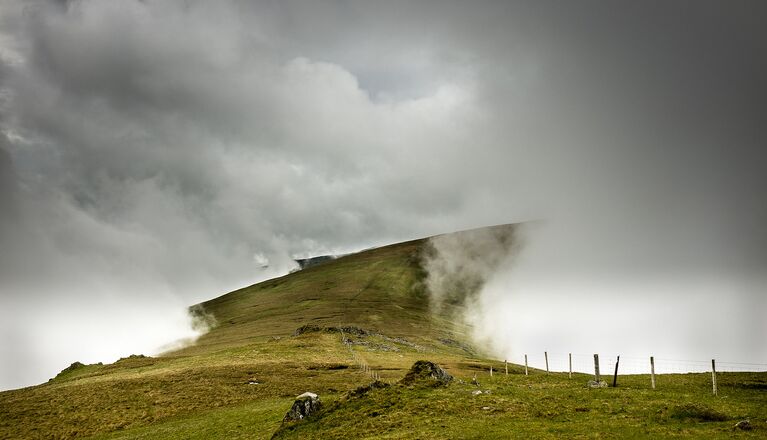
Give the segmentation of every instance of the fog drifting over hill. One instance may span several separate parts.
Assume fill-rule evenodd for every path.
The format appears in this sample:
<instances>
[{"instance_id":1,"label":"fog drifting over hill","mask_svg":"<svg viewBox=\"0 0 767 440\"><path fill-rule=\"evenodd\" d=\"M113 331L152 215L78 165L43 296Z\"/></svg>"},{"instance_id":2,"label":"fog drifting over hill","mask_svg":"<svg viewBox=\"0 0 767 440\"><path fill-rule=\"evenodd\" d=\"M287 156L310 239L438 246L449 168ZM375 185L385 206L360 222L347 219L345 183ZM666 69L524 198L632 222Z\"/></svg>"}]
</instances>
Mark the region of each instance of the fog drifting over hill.
<instances>
[{"instance_id":1,"label":"fog drifting over hill","mask_svg":"<svg viewBox=\"0 0 767 440\"><path fill-rule=\"evenodd\" d=\"M522 252L487 279L475 318L478 332L505 354L525 350L575 350L574 345L643 351L647 341L679 357L722 356L767 363L764 344L767 276L767 156L766 152L767 44L764 2L471 2L389 2L5 1L0 11L0 389L42 382L73 361L109 361L134 352L149 353L177 338L194 337L183 307L241 286L289 271L294 256L337 254L381 244L485 225L537 219L541 228L526 232Z\"/></svg>"}]
</instances>

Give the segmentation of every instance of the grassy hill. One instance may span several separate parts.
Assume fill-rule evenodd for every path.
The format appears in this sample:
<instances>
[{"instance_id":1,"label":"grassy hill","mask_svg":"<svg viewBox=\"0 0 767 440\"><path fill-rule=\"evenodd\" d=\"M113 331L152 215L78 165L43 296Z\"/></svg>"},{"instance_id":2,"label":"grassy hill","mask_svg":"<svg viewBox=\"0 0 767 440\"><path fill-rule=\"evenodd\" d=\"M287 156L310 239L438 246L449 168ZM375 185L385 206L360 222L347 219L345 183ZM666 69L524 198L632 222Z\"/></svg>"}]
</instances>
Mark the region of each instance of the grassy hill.
<instances>
[{"instance_id":1,"label":"grassy hill","mask_svg":"<svg viewBox=\"0 0 767 440\"><path fill-rule=\"evenodd\" d=\"M132 356L108 365L73 365L46 384L0 393L0 438L39 439L91 438L96 439L180 439L327 438L445 438L672 437L765 436L767 432L767 373L720 373L718 397L710 395L710 374L663 375L658 378L659 388L651 391L647 375L622 376L619 388L587 389L588 376L534 371L527 377L520 366L510 365L506 376L503 361L493 360L469 344L468 329L455 318L460 306L443 307L438 314L430 310L421 261L429 241L415 240L349 255L281 277L241 289L193 307L201 319L215 324L192 346L157 357ZM457 379L445 387L398 383L414 362L423 358L438 363ZM282 418L297 395L309 390L320 395L325 409L313 419L281 427ZM732 432L734 422L749 418L754 430ZM386 386L364 388L377 378ZM488 367L493 366L497 374L490 378ZM470 384L476 374L480 385Z\"/></svg>"}]
</instances>

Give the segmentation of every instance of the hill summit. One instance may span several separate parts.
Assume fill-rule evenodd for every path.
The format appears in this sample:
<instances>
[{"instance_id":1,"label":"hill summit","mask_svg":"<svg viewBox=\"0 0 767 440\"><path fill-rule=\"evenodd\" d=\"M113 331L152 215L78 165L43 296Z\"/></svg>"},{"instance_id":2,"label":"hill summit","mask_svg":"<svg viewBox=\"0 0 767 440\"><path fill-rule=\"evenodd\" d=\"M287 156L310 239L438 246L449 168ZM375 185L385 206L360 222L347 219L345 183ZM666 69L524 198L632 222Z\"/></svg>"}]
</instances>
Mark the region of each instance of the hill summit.
<instances>
[{"instance_id":1,"label":"hill summit","mask_svg":"<svg viewBox=\"0 0 767 440\"><path fill-rule=\"evenodd\" d=\"M334 258L320 258L299 271L238 290L191 307L191 311L202 321L213 323L211 330L200 338L195 345L181 352L198 354L226 348L237 347L250 340L290 336L301 326L310 325L326 328L354 327L393 337L411 338L413 343L430 344L441 339L467 342L465 326L456 318L460 313L463 297L470 295L479 288L481 281L459 272L463 279L449 280L451 297L448 307L435 307L429 293L426 268L438 250L433 244L433 240L449 240L451 245L464 245L477 242L476 237L490 237L495 241L509 240L515 225L501 225L394 244ZM477 248L473 253L482 253L482 248Z\"/></svg>"}]
</instances>

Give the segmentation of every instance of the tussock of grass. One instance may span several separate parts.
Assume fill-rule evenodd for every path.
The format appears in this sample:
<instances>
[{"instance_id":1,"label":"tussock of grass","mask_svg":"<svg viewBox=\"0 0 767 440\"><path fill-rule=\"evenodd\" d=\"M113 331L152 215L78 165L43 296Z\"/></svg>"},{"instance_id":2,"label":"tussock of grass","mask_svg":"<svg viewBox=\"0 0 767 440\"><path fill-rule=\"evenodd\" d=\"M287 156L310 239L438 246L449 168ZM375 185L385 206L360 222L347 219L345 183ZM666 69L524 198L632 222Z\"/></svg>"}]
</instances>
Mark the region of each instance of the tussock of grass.
<instances>
[{"instance_id":1,"label":"tussock of grass","mask_svg":"<svg viewBox=\"0 0 767 440\"><path fill-rule=\"evenodd\" d=\"M767 390L767 382L754 382L747 381L740 383L736 383L734 386L746 389L765 390Z\"/></svg>"},{"instance_id":2,"label":"tussock of grass","mask_svg":"<svg viewBox=\"0 0 767 440\"><path fill-rule=\"evenodd\" d=\"M699 403L688 403L686 404L674 406L670 413L670 417L678 419L693 419L705 422L730 420L730 417L707 406Z\"/></svg>"}]
</instances>

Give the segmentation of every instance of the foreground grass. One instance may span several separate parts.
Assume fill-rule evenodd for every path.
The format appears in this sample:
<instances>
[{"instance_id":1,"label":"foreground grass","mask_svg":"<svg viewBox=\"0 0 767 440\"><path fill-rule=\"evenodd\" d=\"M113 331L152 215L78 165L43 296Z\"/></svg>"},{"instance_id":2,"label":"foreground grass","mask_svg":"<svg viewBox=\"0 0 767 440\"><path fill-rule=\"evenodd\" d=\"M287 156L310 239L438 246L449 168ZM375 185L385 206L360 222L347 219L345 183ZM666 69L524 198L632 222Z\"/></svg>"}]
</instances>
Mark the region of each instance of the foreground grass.
<instances>
[{"instance_id":1,"label":"foreground grass","mask_svg":"<svg viewBox=\"0 0 767 440\"><path fill-rule=\"evenodd\" d=\"M278 429L286 408L292 404L293 398L279 398L277 399L265 399L238 405L190 414L179 417L173 417L158 423L129 430L94 436L92 440L123 439L186 439L191 440L198 439L202 440L223 438L232 439L269 439L274 431Z\"/></svg>"},{"instance_id":2,"label":"foreground grass","mask_svg":"<svg viewBox=\"0 0 767 440\"><path fill-rule=\"evenodd\" d=\"M262 343L201 358L144 359L141 373L125 368L109 374L98 374L100 367L88 367L82 376L3 394L0 409L0 438L185 439L221 438L234 439L271 438L296 395L308 390L320 394L326 408L319 416L281 430L277 438L515 438L672 437L705 438L737 436L763 438L767 433L767 373L720 373L719 396L711 396L709 373L658 375L659 389L651 390L648 375L620 376L618 388L588 389L589 376L533 371L526 377L521 367L512 364L509 375L487 373L491 364L499 372L501 363L449 353L421 352L404 346L395 352L377 350L368 346L352 347L359 357L388 369L380 371L392 387L374 390L357 399L344 399L345 393L373 380L352 363L350 351L337 334L319 332ZM418 358L434 359L445 366L457 379L447 387L399 386L397 382ZM734 423L748 418L754 427L753 431L732 431ZM475 373L481 386L470 385ZM222 365L225 359L236 360Z\"/></svg>"},{"instance_id":3,"label":"foreground grass","mask_svg":"<svg viewBox=\"0 0 767 440\"><path fill-rule=\"evenodd\" d=\"M483 394L473 395L478 388L465 382L439 388L398 386L372 391L363 397L327 411L314 420L303 422L280 432L279 438L428 438L432 439L477 438L656 438L676 437L705 438L738 436L764 438L767 433L767 397L764 391L738 386L744 382L767 381L767 374L729 373L721 378L726 384L718 397L708 395L707 374L663 375L665 389L647 390L648 376L621 376L623 384L617 388L591 389L585 387L588 376L579 375L569 380L565 374L545 374L486 377L480 381ZM733 431L734 423L749 418L754 428L750 431Z\"/></svg>"}]
</instances>

